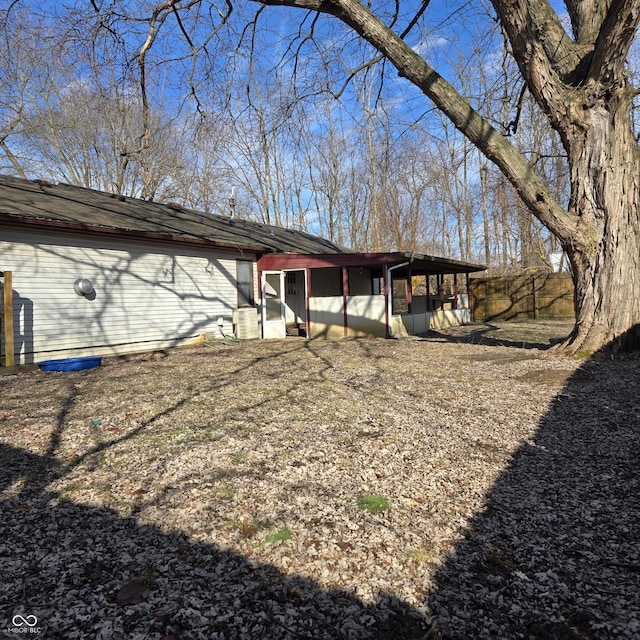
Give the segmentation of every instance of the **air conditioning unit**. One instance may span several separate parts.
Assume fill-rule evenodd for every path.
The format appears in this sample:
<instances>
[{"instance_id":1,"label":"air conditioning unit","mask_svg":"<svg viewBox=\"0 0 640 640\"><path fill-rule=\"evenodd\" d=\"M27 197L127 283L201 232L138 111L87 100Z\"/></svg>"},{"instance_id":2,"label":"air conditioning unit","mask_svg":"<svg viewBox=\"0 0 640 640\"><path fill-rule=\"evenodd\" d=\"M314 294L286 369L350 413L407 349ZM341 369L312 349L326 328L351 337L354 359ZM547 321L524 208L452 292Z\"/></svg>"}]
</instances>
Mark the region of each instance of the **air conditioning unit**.
<instances>
[{"instance_id":1,"label":"air conditioning unit","mask_svg":"<svg viewBox=\"0 0 640 640\"><path fill-rule=\"evenodd\" d=\"M235 337L244 340L256 339L260 338L260 334L257 309L253 307L233 309L232 319L234 327Z\"/></svg>"}]
</instances>

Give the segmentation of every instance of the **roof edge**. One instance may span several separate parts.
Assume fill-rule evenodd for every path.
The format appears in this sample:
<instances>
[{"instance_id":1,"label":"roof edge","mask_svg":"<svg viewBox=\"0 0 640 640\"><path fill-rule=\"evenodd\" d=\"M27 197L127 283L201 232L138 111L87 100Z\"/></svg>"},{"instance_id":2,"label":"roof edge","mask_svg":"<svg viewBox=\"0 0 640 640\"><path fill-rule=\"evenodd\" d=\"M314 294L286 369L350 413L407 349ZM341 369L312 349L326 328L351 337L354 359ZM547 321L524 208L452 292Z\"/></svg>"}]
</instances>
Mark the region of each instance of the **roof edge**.
<instances>
[{"instance_id":1,"label":"roof edge","mask_svg":"<svg viewBox=\"0 0 640 640\"><path fill-rule=\"evenodd\" d=\"M192 236L188 237L171 234L165 234L143 231L136 231L93 225L52 220L30 216L18 216L10 214L5 214L6 216L0 216L0 226L27 227L31 228L35 225L44 230L71 232L77 234L99 235L103 237L120 238L128 238L148 241L157 243L164 242L178 243L182 245L209 246L227 250L248 251L258 254L272 253L273 249L260 245L254 245L212 240Z\"/></svg>"}]
</instances>

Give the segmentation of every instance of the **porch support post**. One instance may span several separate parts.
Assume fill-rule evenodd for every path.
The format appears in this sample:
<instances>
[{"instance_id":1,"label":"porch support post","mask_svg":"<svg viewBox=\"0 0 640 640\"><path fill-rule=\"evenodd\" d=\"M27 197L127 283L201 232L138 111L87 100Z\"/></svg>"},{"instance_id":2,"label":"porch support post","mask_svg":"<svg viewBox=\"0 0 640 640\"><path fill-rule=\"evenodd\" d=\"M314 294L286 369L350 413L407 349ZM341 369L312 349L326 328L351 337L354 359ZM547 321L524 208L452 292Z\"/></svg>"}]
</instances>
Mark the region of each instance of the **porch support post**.
<instances>
[{"instance_id":1,"label":"porch support post","mask_svg":"<svg viewBox=\"0 0 640 640\"><path fill-rule=\"evenodd\" d=\"M407 296L406 294L407 300L407 313L409 316L412 312L412 274L411 265L408 265L407 270Z\"/></svg>"},{"instance_id":2,"label":"porch support post","mask_svg":"<svg viewBox=\"0 0 640 640\"><path fill-rule=\"evenodd\" d=\"M257 291L258 295L256 299L259 319L259 333L261 338L265 340L265 316L263 294L263 272L259 265L257 267Z\"/></svg>"},{"instance_id":3,"label":"porch support post","mask_svg":"<svg viewBox=\"0 0 640 640\"><path fill-rule=\"evenodd\" d=\"M349 336L348 335L348 319L347 300L349 293L349 282L348 267L342 267L342 278L343 300L343 332L345 337Z\"/></svg>"},{"instance_id":4,"label":"porch support post","mask_svg":"<svg viewBox=\"0 0 640 640\"><path fill-rule=\"evenodd\" d=\"M456 310L458 309L458 288L457 273L454 273L454 288L453 293L454 297L453 302L453 309Z\"/></svg>"},{"instance_id":5,"label":"porch support post","mask_svg":"<svg viewBox=\"0 0 640 640\"><path fill-rule=\"evenodd\" d=\"M305 294L306 323L306 339L311 339L311 325L310 308L311 286L311 268L304 268Z\"/></svg>"},{"instance_id":6,"label":"porch support post","mask_svg":"<svg viewBox=\"0 0 640 640\"><path fill-rule=\"evenodd\" d=\"M385 323L386 327L385 332L385 337L390 339L391 335L390 325L389 302L390 288L387 284L388 280L388 265L385 263L382 270L382 289L384 293L385 307Z\"/></svg>"}]
</instances>

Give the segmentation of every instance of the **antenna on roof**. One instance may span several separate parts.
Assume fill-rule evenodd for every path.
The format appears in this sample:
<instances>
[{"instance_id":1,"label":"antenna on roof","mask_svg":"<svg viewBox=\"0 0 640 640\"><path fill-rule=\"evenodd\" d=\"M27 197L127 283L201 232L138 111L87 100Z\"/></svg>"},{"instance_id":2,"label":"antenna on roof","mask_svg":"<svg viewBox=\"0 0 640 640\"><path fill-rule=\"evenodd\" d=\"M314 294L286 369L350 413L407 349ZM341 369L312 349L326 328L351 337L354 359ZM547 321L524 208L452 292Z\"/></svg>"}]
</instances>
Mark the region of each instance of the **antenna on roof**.
<instances>
[{"instance_id":1,"label":"antenna on roof","mask_svg":"<svg viewBox=\"0 0 640 640\"><path fill-rule=\"evenodd\" d=\"M232 187L230 197L229 196L230 216L231 218L235 218L235 207L236 203L235 196L235 187Z\"/></svg>"}]
</instances>

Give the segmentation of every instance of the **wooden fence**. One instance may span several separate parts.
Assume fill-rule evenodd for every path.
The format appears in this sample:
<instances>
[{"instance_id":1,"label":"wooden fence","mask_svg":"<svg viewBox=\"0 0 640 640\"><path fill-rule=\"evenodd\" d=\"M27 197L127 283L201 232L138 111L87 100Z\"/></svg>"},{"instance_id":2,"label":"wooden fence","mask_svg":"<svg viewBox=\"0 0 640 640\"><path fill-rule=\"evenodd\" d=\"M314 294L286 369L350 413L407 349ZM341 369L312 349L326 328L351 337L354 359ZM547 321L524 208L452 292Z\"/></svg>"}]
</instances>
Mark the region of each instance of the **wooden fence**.
<instances>
[{"instance_id":1,"label":"wooden fence","mask_svg":"<svg viewBox=\"0 0 640 640\"><path fill-rule=\"evenodd\" d=\"M521 317L522 318L571 320L575 318L573 299L573 284L570 274L531 274L519 276L486 278L472 278L470 282L470 296L473 321L482 322L496 319L505 320Z\"/></svg>"},{"instance_id":2,"label":"wooden fence","mask_svg":"<svg viewBox=\"0 0 640 640\"><path fill-rule=\"evenodd\" d=\"M3 281L2 302L0 309L0 325L2 332L0 335L0 342L4 349L4 357L0 357L0 363L7 367L15 365L14 356L14 329L13 325L12 284L12 272L4 272L0 271L0 277Z\"/></svg>"}]
</instances>

